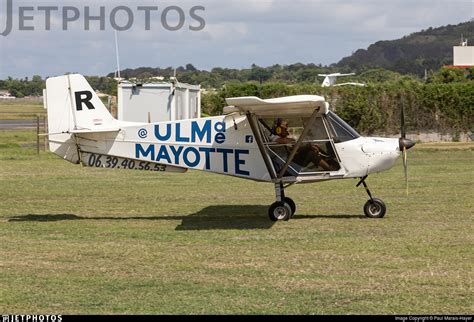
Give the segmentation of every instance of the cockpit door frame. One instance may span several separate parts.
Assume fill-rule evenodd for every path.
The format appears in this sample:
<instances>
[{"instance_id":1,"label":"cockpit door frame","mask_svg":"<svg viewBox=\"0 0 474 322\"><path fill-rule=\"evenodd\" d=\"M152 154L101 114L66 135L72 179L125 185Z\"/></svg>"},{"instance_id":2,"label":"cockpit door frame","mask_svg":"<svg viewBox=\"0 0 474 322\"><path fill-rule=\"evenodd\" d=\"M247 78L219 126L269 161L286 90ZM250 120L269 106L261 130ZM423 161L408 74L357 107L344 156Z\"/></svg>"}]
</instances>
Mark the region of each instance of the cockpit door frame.
<instances>
[{"instance_id":1,"label":"cockpit door frame","mask_svg":"<svg viewBox=\"0 0 474 322\"><path fill-rule=\"evenodd\" d=\"M334 139L332 135L332 133L335 131L331 132L329 129L330 124L329 123L325 114L322 118L323 123L327 134L328 135L328 139L331 144L333 150L339 164L340 166L341 164L341 160L338 154L337 150L335 146Z\"/></svg>"},{"instance_id":2,"label":"cockpit door frame","mask_svg":"<svg viewBox=\"0 0 474 322\"><path fill-rule=\"evenodd\" d=\"M315 121L319 114L319 109L316 109L311 116L310 120L309 120L295 145L292 149L291 153L288 158L286 162L278 174L279 179L283 178L284 175L288 169L288 168L292 162L303 142L311 127Z\"/></svg>"},{"instance_id":3,"label":"cockpit door frame","mask_svg":"<svg viewBox=\"0 0 474 322\"><path fill-rule=\"evenodd\" d=\"M271 160L267 151L267 149L264 145L260 128L256 120L256 115L249 112L247 112L246 116L249 123L252 131L254 135L258 147L271 179L273 180L277 179L276 171Z\"/></svg>"}]
</instances>

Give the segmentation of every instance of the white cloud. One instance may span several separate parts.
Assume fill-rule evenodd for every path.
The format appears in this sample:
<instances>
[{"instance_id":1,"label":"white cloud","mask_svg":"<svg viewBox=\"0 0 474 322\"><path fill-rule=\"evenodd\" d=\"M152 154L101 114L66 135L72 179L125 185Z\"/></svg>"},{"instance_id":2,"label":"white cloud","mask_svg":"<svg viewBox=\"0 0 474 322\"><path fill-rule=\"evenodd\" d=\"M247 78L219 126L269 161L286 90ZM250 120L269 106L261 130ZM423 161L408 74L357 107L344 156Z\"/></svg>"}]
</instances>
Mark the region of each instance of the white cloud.
<instances>
[{"instance_id":1,"label":"white cloud","mask_svg":"<svg viewBox=\"0 0 474 322\"><path fill-rule=\"evenodd\" d=\"M243 40L246 35L247 37L249 30L248 25L241 23L231 23L233 24L225 23L219 24L208 24L206 28L202 34L205 35L209 35L212 40L218 40L226 42L235 42L239 40ZM200 36L199 34L196 35Z\"/></svg>"},{"instance_id":2,"label":"white cloud","mask_svg":"<svg viewBox=\"0 0 474 322\"><path fill-rule=\"evenodd\" d=\"M97 13L99 6L106 6L107 15L115 6L128 5L135 13L134 25L131 30L119 33L122 67L153 66L177 66L192 62L196 67L209 69L216 66L231 67L247 67L254 63L266 66L277 63L286 64L300 61L327 64L334 63L358 49L363 48L379 40L395 39L419 30L449 24L455 24L472 19L474 6L471 0L394 0L390 1L368 0L211 0L138 0L131 2L108 0L69 0L60 2L53 0L23 1L13 0L15 4L32 5L78 6L83 16L85 5L92 5L92 12ZM92 30L84 31L83 17L67 31L61 31L62 17L57 13L52 16L52 31L44 31L44 12L36 12L33 24L37 31L16 31L6 38L0 35L0 80L8 76L21 77L39 74L46 76L72 71L102 75L115 70L114 34L107 17L105 31L98 30L96 22L92 22ZM186 23L180 31L170 32L163 28L160 18L162 10L171 4L182 7L186 15ZM206 28L200 32L189 31L189 25L197 23L189 16L189 9L197 5L205 6L205 11L199 13L206 21ZM135 9L139 6L158 6L159 10L152 21L151 31L144 31L144 15ZM4 0L0 0L0 33L4 27Z\"/></svg>"}]
</instances>

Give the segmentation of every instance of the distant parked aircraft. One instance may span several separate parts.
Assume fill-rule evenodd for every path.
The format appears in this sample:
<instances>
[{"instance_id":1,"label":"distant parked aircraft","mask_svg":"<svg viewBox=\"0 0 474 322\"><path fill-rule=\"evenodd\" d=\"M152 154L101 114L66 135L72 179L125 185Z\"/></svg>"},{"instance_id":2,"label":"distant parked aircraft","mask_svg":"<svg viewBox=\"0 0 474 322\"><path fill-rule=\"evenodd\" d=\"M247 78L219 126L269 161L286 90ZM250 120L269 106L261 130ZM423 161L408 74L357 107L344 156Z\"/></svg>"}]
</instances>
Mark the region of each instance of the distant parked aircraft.
<instances>
[{"instance_id":1,"label":"distant parked aircraft","mask_svg":"<svg viewBox=\"0 0 474 322\"><path fill-rule=\"evenodd\" d=\"M318 76L322 77L326 77L325 78L321 86L323 87L340 86L348 85L361 86L365 86L365 84L359 83L350 82L346 83L336 84L337 78L340 77L347 76L351 76L355 75L355 73L345 74L337 73L333 73L335 74L319 74Z\"/></svg>"}]
</instances>

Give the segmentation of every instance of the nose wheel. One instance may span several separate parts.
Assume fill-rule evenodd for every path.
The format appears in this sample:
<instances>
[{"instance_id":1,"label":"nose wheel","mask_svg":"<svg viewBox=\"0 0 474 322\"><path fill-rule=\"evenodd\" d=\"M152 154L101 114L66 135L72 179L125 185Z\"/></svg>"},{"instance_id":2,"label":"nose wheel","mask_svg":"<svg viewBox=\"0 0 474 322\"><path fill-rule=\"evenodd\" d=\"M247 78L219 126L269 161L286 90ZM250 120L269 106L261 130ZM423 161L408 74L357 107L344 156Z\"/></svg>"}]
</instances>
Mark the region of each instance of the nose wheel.
<instances>
[{"instance_id":1,"label":"nose wheel","mask_svg":"<svg viewBox=\"0 0 474 322\"><path fill-rule=\"evenodd\" d=\"M373 199L367 201L364 207L364 212L367 218L382 218L385 216L386 210L386 206L382 200L377 198L371 198Z\"/></svg>"},{"instance_id":2,"label":"nose wheel","mask_svg":"<svg viewBox=\"0 0 474 322\"><path fill-rule=\"evenodd\" d=\"M287 221L292 218L296 211L296 204L291 198L285 197L284 192L284 188L282 183L277 183L275 186L276 196L277 201L270 206L268 213L270 220L275 221Z\"/></svg>"},{"instance_id":3,"label":"nose wheel","mask_svg":"<svg viewBox=\"0 0 474 322\"><path fill-rule=\"evenodd\" d=\"M370 199L368 200L364 206L364 212L366 217L371 218L382 218L385 216L386 212L386 206L384 202L380 199L378 198L373 198L371 193L365 181L367 178L367 176L362 178L361 179L357 186L358 188L362 183Z\"/></svg>"}]
</instances>

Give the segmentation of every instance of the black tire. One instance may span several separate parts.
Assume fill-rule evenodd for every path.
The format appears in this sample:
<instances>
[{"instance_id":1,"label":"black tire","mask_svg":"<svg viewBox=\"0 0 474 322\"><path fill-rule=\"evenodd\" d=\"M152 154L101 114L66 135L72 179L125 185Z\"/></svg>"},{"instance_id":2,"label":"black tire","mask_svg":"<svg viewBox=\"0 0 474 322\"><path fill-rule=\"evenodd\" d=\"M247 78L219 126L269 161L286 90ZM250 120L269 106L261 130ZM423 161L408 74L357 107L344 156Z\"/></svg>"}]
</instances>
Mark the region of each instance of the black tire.
<instances>
[{"instance_id":1,"label":"black tire","mask_svg":"<svg viewBox=\"0 0 474 322\"><path fill-rule=\"evenodd\" d=\"M274 202L270 207L268 212L270 220L271 220L275 222L280 221L287 221L290 219L291 215L291 209L289 205L284 202Z\"/></svg>"},{"instance_id":2,"label":"black tire","mask_svg":"<svg viewBox=\"0 0 474 322\"><path fill-rule=\"evenodd\" d=\"M364 212L366 217L371 218L382 218L385 216L386 212L386 206L382 200L377 198L373 198L372 200L368 200L364 207Z\"/></svg>"},{"instance_id":3,"label":"black tire","mask_svg":"<svg viewBox=\"0 0 474 322\"><path fill-rule=\"evenodd\" d=\"M291 210L291 217L293 217L296 211L296 206L295 202L290 198L286 197L285 196L284 201L287 205L288 204Z\"/></svg>"}]
</instances>

